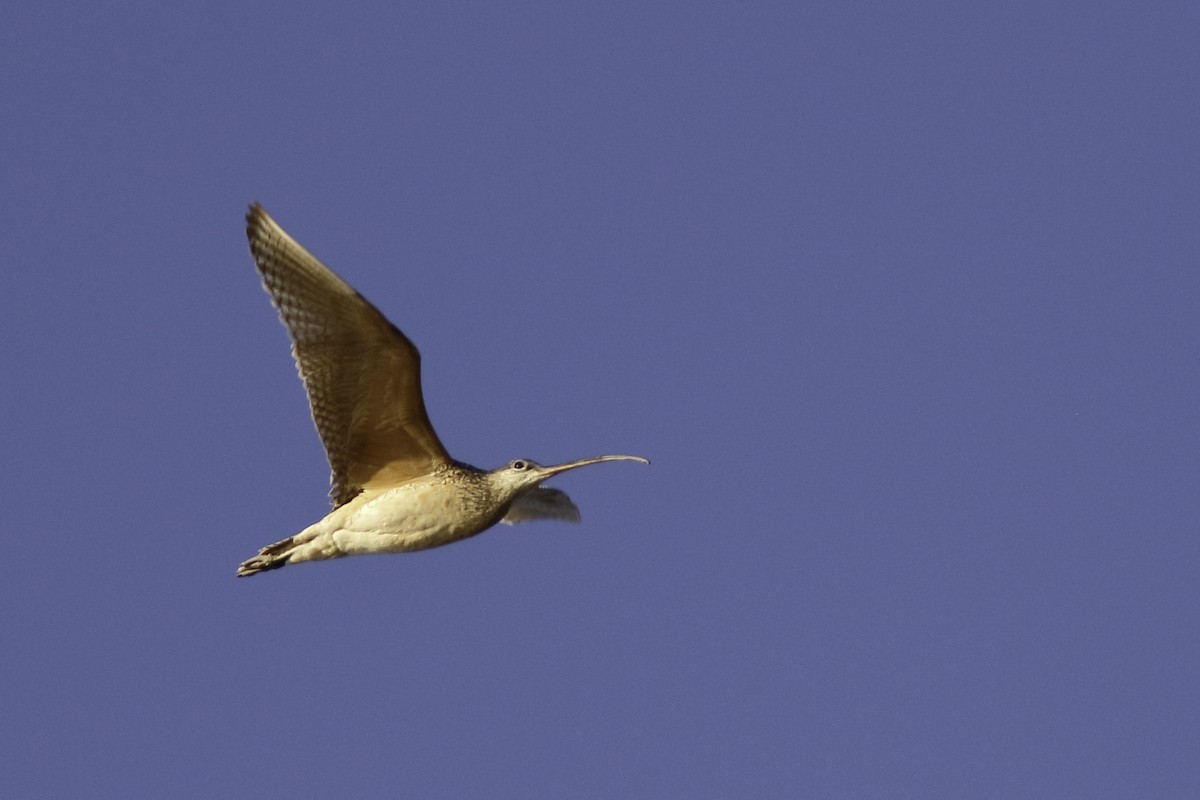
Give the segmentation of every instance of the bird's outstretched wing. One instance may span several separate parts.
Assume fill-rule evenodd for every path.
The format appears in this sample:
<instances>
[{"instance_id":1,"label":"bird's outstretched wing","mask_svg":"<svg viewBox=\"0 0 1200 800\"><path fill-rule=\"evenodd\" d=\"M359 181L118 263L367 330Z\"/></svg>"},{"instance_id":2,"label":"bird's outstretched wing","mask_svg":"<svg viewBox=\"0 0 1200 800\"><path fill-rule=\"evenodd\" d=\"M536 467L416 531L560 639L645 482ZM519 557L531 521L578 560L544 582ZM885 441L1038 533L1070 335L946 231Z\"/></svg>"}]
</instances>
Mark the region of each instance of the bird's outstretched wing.
<instances>
[{"instance_id":1,"label":"bird's outstretched wing","mask_svg":"<svg viewBox=\"0 0 1200 800\"><path fill-rule=\"evenodd\" d=\"M413 343L372 305L288 235L259 205L252 205L247 214L247 233L250 249L266 289L292 340L294 357L309 398L313 419L331 466L330 500L335 508L347 502L364 489L391 486L429 472L450 459L428 419L421 392L419 354Z\"/></svg>"}]
</instances>

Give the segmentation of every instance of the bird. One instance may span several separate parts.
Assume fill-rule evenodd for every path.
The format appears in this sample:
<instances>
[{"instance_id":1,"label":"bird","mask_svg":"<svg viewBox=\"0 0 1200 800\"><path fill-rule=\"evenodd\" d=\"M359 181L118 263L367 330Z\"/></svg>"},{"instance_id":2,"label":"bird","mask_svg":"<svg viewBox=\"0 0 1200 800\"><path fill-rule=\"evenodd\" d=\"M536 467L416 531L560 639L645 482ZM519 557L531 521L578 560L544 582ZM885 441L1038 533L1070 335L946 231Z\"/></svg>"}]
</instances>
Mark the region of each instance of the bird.
<instances>
[{"instance_id":1,"label":"bird","mask_svg":"<svg viewBox=\"0 0 1200 800\"><path fill-rule=\"evenodd\" d=\"M519 457L501 467L486 471L451 458L429 420L421 389L419 352L412 342L373 305L290 236L255 202L246 213L246 229L250 251L264 286L291 340L293 357L308 396L312 417L330 465L330 514L296 534L266 546L238 566L237 576L245 577L299 563L359 555L416 551L449 544L478 534L499 523L511 524L541 519L579 522L579 509L562 490L541 485L543 481L570 470L607 461L650 462L641 456L605 455L547 466Z\"/></svg>"}]
</instances>

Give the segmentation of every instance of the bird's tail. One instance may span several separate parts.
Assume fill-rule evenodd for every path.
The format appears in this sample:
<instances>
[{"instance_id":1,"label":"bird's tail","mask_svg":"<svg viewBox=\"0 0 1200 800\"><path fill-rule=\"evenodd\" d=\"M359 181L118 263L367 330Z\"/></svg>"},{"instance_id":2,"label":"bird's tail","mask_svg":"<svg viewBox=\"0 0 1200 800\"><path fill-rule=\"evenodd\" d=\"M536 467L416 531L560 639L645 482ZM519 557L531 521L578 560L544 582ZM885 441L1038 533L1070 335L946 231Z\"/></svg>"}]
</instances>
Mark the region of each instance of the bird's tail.
<instances>
[{"instance_id":1,"label":"bird's tail","mask_svg":"<svg viewBox=\"0 0 1200 800\"><path fill-rule=\"evenodd\" d=\"M241 563L237 570L237 577L245 577L254 575L261 572L280 568L287 565L297 544L296 537L292 536L262 548L257 555Z\"/></svg>"}]
</instances>

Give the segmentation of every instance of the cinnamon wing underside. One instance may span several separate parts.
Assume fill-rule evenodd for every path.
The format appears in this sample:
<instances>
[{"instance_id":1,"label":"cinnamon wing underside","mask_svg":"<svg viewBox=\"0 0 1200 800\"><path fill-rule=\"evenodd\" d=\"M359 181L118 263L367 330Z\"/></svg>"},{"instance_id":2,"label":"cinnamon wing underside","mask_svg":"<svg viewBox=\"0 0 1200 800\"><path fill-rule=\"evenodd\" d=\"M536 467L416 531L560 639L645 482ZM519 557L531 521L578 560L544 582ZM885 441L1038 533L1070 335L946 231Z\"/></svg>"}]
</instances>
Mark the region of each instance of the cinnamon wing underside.
<instances>
[{"instance_id":1,"label":"cinnamon wing underside","mask_svg":"<svg viewBox=\"0 0 1200 800\"><path fill-rule=\"evenodd\" d=\"M289 236L256 203L247 213L247 232L251 251L266 289L292 340L294 358L308 395L314 422L332 468L330 498L334 507L344 504L365 488L391 486L424 474L450 459L428 420L421 392L419 354L415 346L372 305Z\"/></svg>"}]
</instances>

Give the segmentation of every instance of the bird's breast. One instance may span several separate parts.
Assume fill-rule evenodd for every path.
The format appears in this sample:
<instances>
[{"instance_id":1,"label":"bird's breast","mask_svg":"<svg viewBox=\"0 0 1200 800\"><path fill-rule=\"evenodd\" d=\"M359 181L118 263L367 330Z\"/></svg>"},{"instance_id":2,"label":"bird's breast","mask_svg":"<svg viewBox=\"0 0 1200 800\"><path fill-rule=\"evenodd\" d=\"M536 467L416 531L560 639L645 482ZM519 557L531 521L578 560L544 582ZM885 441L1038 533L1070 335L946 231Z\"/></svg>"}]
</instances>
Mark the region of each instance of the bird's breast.
<instances>
[{"instance_id":1,"label":"bird's breast","mask_svg":"<svg viewBox=\"0 0 1200 800\"><path fill-rule=\"evenodd\" d=\"M435 481L419 481L384 490L365 498L343 523L344 538L360 540L374 551L396 552L423 549L449 543L481 532L499 520L500 510L493 507L488 498L466 487Z\"/></svg>"}]
</instances>

